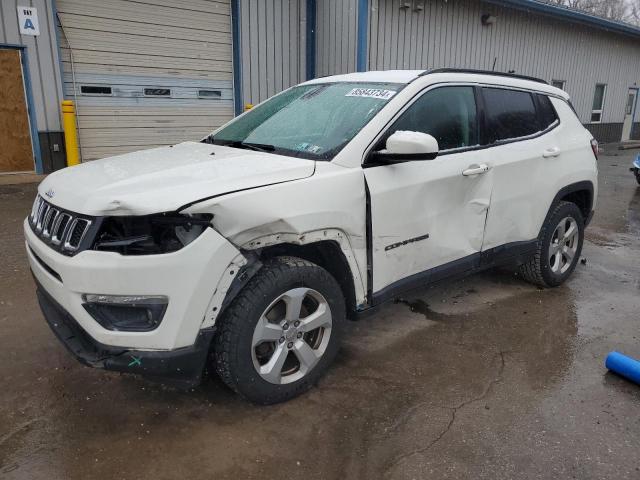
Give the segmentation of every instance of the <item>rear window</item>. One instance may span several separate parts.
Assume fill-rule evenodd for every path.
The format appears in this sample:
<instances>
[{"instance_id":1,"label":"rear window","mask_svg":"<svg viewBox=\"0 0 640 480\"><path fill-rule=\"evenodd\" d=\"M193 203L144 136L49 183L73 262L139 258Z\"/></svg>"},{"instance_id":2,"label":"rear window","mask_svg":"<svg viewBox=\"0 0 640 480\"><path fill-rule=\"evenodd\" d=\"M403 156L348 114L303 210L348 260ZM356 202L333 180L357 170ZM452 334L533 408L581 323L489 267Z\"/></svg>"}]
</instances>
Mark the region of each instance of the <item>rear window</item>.
<instances>
[{"instance_id":1,"label":"rear window","mask_svg":"<svg viewBox=\"0 0 640 480\"><path fill-rule=\"evenodd\" d=\"M548 96L540 94L537 94L538 103L539 107L539 114L540 124L541 130L545 130L548 128L558 120L557 114Z\"/></svg>"},{"instance_id":2,"label":"rear window","mask_svg":"<svg viewBox=\"0 0 640 480\"><path fill-rule=\"evenodd\" d=\"M532 135L540 130L535 106L532 95L527 92L495 88L483 88L483 93L485 104L487 133L487 140L489 144L511 139Z\"/></svg>"}]
</instances>

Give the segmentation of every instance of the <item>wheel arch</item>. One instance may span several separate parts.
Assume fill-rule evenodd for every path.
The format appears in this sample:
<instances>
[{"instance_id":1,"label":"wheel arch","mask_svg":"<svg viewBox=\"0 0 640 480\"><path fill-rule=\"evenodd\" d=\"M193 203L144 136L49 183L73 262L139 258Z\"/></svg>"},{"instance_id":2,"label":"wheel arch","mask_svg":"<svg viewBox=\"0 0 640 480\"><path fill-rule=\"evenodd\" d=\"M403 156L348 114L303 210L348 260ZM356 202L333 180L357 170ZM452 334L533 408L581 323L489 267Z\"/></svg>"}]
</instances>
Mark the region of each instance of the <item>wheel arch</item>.
<instances>
[{"instance_id":1,"label":"wheel arch","mask_svg":"<svg viewBox=\"0 0 640 480\"><path fill-rule=\"evenodd\" d=\"M213 326L219 317L242 289L261 268L265 261L276 256L293 256L312 262L324 268L335 278L344 294L348 318L354 319L357 311L359 311L366 301L366 294L356 259L347 236L340 230L325 229L320 231L301 234L274 234L258 237L239 247L241 253L230 263L215 290L209 304L203 321L202 328Z\"/></svg>"},{"instance_id":2,"label":"wheel arch","mask_svg":"<svg viewBox=\"0 0 640 480\"><path fill-rule=\"evenodd\" d=\"M299 244L286 242L268 246L260 249L258 255L262 262L277 256L293 256L309 261L325 269L336 279L344 295L348 318L354 319L358 304L356 290L355 278L346 255L337 240L319 240L314 242Z\"/></svg>"},{"instance_id":3,"label":"wheel arch","mask_svg":"<svg viewBox=\"0 0 640 480\"><path fill-rule=\"evenodd\" d=\"M558 191L550 205L544 220L543 225L547 222L554 209L561 201L565 201L573 203L577 205L583 215L586 227L590 221L594 203L594 184L590 181L581 181L567 185Z\"/></svg>"}]
</instances>

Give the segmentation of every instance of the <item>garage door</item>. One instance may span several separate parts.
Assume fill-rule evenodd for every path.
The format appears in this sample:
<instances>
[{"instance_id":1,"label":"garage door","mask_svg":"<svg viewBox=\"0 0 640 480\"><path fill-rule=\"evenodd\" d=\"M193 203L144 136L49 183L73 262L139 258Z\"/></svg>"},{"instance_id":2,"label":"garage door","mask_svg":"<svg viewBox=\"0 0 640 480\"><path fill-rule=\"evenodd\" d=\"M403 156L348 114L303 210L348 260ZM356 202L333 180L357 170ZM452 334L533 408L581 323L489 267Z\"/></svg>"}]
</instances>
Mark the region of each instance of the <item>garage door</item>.
<instances>
[{"instance_id":1,"label":"garage door","mask_svg":"<svg viewBox=\"0 0 640 480\"><path fill-rule=\"evenodd\" d=\"M65 96L76 101L79 125L79 135L83 160L89 160L131 151L190 140L197 140L233 117L231 8L228 0L58 0L57 6L60 23Z\"/></svg>"},{"instance_id":2,"label":"garage door","mask_svg":"<svg viewBox=\"0 0 640 480\"><path fill-rule=\"evenodd\" d=\"M0 173L34 171L34 165L30 133L30 128L25 93L20 51L13 49L0 49L0 106Z\"/></svg>"}]
</instances>

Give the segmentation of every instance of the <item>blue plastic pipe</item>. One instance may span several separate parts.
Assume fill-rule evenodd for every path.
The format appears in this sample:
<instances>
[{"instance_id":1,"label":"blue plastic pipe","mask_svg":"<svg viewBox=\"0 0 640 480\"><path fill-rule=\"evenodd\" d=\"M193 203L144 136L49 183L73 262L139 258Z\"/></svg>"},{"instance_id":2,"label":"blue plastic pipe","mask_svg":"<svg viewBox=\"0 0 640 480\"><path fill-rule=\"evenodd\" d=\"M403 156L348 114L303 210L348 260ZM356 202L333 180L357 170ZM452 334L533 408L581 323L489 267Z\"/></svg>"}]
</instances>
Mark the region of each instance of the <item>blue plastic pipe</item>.
<instances>
[{"instance_id":1,"label":"blue plastic pipe","mask_svg":"<svg viewBox=\"0 0 640 480\"><path fill-rule=\"evenodd\" d=\"M615 351L608 353L605 362L606 368L640 385L640 361L639 361Z\"/></svg>"}]
</instances>

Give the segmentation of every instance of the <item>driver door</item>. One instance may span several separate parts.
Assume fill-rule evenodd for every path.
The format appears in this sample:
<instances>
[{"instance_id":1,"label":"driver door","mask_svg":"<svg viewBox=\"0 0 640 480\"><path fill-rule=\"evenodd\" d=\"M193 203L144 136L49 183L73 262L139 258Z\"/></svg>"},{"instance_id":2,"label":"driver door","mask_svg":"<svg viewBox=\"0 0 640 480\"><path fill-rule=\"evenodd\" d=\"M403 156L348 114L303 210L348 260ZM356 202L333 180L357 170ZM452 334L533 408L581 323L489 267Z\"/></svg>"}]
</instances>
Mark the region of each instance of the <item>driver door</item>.
<instances>
[{"instance_id":1,"label":"driver door","mask_svg":"<svg viewBox=\"0 0 640 480\"><path fill-rule=\"evenodd\" d=\"M491 199L492 175L486 149L475 149L479 144L479 125L474 86L444 86L431 89L416 99L398 118L383 136L378 148L382 148L389 135L399 130L424 132L434 136L438 142L440 151L436 159L413 161L391 165L364 167L365 176L370 195L373 279L373 294L383 300L403 289L412 280L427 281L468 269L479 261L487 213Z\"/></svg>"}]
</instances>

